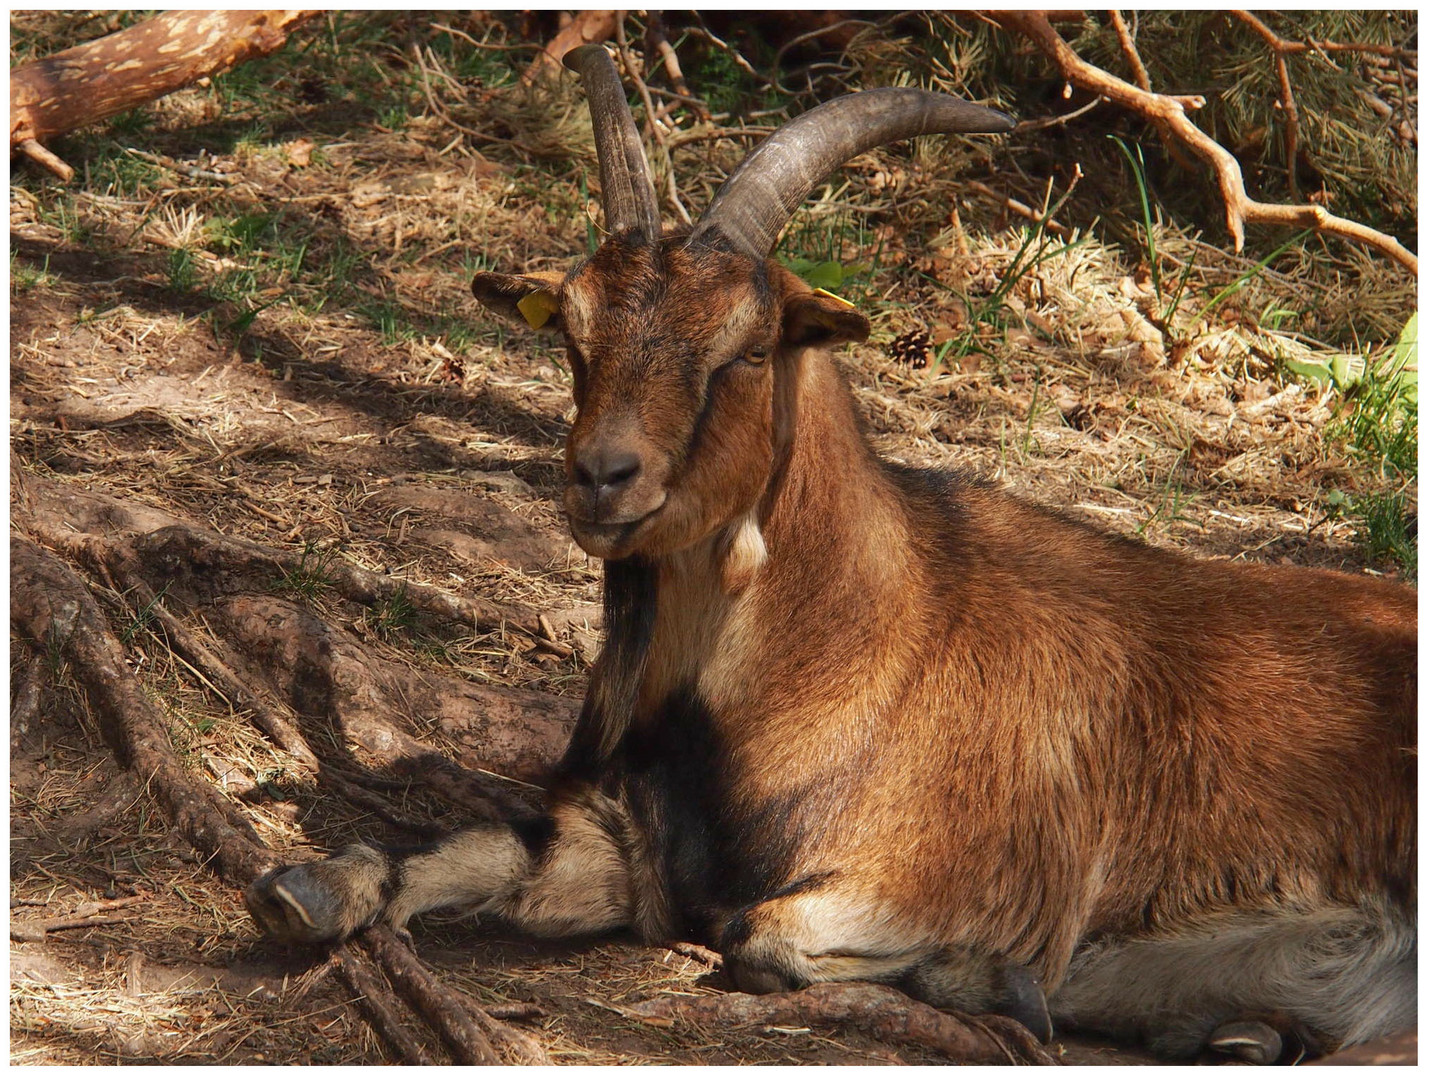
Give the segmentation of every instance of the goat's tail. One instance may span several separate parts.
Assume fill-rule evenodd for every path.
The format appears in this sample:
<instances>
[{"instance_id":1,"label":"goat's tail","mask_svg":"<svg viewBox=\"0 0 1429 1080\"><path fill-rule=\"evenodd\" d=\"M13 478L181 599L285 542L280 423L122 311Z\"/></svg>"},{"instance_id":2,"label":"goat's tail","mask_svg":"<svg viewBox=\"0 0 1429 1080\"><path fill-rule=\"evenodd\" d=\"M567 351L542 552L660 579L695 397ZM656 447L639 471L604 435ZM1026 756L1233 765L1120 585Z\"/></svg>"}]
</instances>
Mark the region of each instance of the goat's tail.
<instances>
[{"instance_id":1,"label":"goat's tail","mask_svg":"<svg viewBox=\"0 0 1429 1080\"><path fill-rule=\"evenodd\" d=\"M1228 913L1154 936L1100 940L1083 947L1074 958L1067 978L1048 1003L1058 1026L1099 1032L1125 1040L1140 1039L1160 1055L1188 1057L1203 1051L1221 1026L1246 1018L1278 1015L1312 1033L1325 1049L1356 1043L1414 1028L1417 1017L1417 922L1413 911L1340 907L1315 910L1246 914Z\"/></svg>"}]
</instances>

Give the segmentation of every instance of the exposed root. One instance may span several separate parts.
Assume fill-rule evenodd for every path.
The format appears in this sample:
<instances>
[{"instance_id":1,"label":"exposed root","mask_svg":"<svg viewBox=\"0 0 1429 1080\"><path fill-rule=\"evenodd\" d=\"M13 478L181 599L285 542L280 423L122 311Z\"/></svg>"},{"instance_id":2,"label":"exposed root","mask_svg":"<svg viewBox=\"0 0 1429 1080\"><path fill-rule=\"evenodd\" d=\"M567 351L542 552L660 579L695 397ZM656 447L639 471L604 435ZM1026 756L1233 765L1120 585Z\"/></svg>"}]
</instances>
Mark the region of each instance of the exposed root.
<instances>
[{"instance_id":1,"label":"exposed root","mask_svg":"<svg viewBox=\"0 0 1429 1080\"><path fill-rule=\"evenodd\" d=\"M165 719L138 684L126 665L123 651L88 588L68 566L30 542L14 537L11 542L11 621L42 650L53 648L68 658L77 681L88 693L109 742L129 768L143 778L178 829L226 881L246 883L277 863L273 853L263 845L243 816L209 787L193 781L179 763L168 737Z\"/></svg>"},{"instance_id":2,"label":"exposed root","mask_svg":"<svg viewBox=\"0 0 1429 1080\"><path fill-rule=\"evenodd\" d=\"M233 708L247 710L258 727L282 749L310 768L318 768L318 759L301 733L291 721L269 705L265 699L234 672L231 666L189 632L185 626L166 609L162 602L138 576L130 572L124 580L140 603L159 620L176 652L193 667L209 686L225 698Z\"/></svg>"},{"instance_id":3,"label":"exposed root","mask_svg":"<svg viewBox=\"0 0 1429 1080\"><path fill-rule=\"evenodd\" d=\"M334 951L334 973L358 999L358 1005L365 1014L374 1030L398 1056L403 1064L420 1065L435 1064L430 1055L407 1031L398 1016L399 1002L380 982L370 960L362 954L344 945Z\"/></svg>"},{"instance_id":4,"label":"exposed root","mask_svg":"<svg viewBox=\"0 0 1429 1080\"><path fill-rule=\"evenodd\" d=\"M512 1064L549 1064L546 1054L532 1038L492 1019L465 996L445 986L430 973L406 945L389 928L377 926L363 931L358 938L363 947L381 966L393 985L422 1017L431 1023L451 1051L458 1064L499 1065L503 1060Z\"/></svg>"},{"instance_id":5,"label":"exposed root","mask_svg":"<svg viewBox=\"0 0 1429 1080\"><path fill-rule=\"evenodd\" d=\"M944 1012L910 998L891 987L862 983L823 983L795 993L760 995L734 993L697 997L659 997L622 1010L636 1019L659 1022L677 1019L727 1025L806 1026L810 1025L852 1027L881 1040L904 1043L931 1049L961 1064L1058 1064L1020 1024L1003 1017L970 1017Z\"/></svg>"},{"instance_id":6,"label":"exposed root","mask_svg":"<svg viewBox=\"0 0 1429 1080\"><path fill-rule=\"evenodd\" d=\"M105 735L123 762L144 780L179 831L225 883L240 888L280 861L237 810L211 788L191 779L171 745L164 717L141 688L125 662L124 652L88 587L65 563L30 541L16 537L11 542L12 624L44 655L62 656L91 700ZM506 1027L436 981L405 945L386 930L370 930L363 935L364 945L387 976L413 1004L416 1014L433 1026L461 1064L542 1063L546 1055L531 1037ZM376 978L349 954L339 951L339 975L363 1001L363 1009L382 1038L407 1062L428 1063L431 1059L414 1038L403 1030ZM166 629L221 679L229 680L228 691L249 701L260 699L229 667L195 641L170 614ZM97 915L98 909L45 923L17 927L18 940L40 940L49 932L102 925L125 917ZM339 779L339 786L351 792L358 785ZM148 593L150 610L158 612L158 602Z\"/></svg>"},{"instance_id":7,"label":"exposed root","mask_svg":"<svg viewBox=\"0 0 1429 1080\"><path fill-rule=\"evenodd\" d=\"M456 596L430 586L368 571L343 560L336 552L282 551L192 526L156 510L99 494L80 492L28 476L16 503L31 504L34 512L17 514L17 523L36 538L110 579L149 575L161 570L166 582L196 586L205 595L237 591L260 584L266 590L283 574L316 574L343 598L365 605L398 600L421 612L483 633L511 627L541 643L546 639L537 613L528 608Z\"/></svg>"}]
</instances>

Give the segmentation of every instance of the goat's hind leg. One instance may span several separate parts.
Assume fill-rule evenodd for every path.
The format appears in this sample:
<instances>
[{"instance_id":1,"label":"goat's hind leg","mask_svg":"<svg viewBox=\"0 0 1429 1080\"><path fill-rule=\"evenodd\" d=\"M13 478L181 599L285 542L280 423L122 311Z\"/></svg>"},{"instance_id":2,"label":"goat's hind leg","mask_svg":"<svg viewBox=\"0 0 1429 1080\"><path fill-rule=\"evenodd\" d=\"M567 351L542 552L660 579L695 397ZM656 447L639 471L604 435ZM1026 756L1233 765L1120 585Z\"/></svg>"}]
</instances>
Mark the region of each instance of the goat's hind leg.
<instances>
[{"instance_id":1,"label":"goat's hind leg","mask_svg":"<svg viewBox=\"0 0 1429 1080\"><path fill-rule=\"evenodd\" d=\"M555 801L546 817L534 821L488 823L465 829L432 844L404 850L383 850L365 844L352 845L324 860L277 868L252 883L244 898L260 929L278 939L306 942L338 941L380 920L401 930L415 914L447 906L498 914L532 933L548 936L601 932L627 924L630 914L629 876L620 840L624 822L618 806L595 793L580 790Z\"/></svg>"},{"instance_id":2,"label":"goat's hind leg","mask_svg":"<svg viewBox=\"0 0 1429 1080\"><path fill-rule=\"evenodd\" d=\"M888 984L935 1007L969 1013L997 1013L1017 1019L1044 1043L1053 1035L1046 1000L1039 981L1029 969L989 950L971 945L929 947L919 933L902 933L897 920L883 917L875 906L840 896L836 888L792 891L751 906L736 914L725 926L719 942L729 976L739 990L758 993L786 991L821 982L864 981Z\"/></svg>"},{"instance_id":3,"label":"goat's hind leg","mask_svg":"<svg viewBox=\"0 0 1429 1080\"><path fill-rule=\"evenodd\" d=\"M1152 937L1100 941L1083 947L1074 958L1065 983L1051 996L1051 1013L1058 1026L1095 1031L1128 1041L1143 1041L1159 1055L1187 1058L1209 1050L1259 1063L1324 1051L1413 1028L1417 1015L1417 929L1412 915L1356 908L1332 908L1314 911L1229 913Z\"/></svg>"}]
</instances>

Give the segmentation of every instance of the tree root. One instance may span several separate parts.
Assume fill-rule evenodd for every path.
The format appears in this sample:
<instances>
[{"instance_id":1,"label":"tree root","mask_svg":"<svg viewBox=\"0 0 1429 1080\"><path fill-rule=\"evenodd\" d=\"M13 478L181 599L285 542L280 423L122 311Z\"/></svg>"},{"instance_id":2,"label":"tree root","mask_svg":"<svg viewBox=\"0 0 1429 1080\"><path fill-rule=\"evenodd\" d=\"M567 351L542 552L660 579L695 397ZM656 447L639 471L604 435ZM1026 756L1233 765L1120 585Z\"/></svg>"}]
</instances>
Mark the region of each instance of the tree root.
<instances>
[{"instance_id":1,"label":"tree root","mask_svg":"<svg viewBox=\"0 0 1429 1080\"><path fill-rule=\"evenodd\" d=\"M149 579L160 571L168 587L183 587L202 595L270 588L283 575L304 575L363 606L398 599L423 613L483 632L512 628L540 643L547 641L538 613L529 608L455 596L433 587L368 571L344 561L336 552L282 551L193 526L161 512L106 495L81 492L31 476L17 486L17 525L47 546L60 551L105 577Z\"/></svg>"},{"instance_id":2,"label":"tree root","mask_svg":"<svg viewBox=\"0 0 1429 1080\"><path fill-rule=\"evenodd\" d=\"M657 1022L676 1020L727 1025L802 1026L808 1025L853 1027L881 1040L909 1044L936 1051L955 1062L967 1064L1058 1064L1024 1027L1007 1018L995 1016L970 1017L942 1011L912 999L888 986L860 983L822 983L799 992L762 995L735 993L696 997L669 996L652 999L621 1010L634 1018Z\"/></svg>"},{"instance_id":3,"label":"tree root","mask_svg":"<svg viewBox=\"0 0 1429 1080\"><path fill-rule=\"evenodd\" d=\"M181 834L225 883L240 889L281 860L261 841L237 808L210 787L196 782L182 766L171 744L164 716L146 695L125 662L124 651L86 583L58 557L19 536L11 540L11 625L33 643L38 653L64 659L90 699L105 736L120 760L142 779ZM441 986L406 945L384 928L364 932L362 942L376 964L412 1003L415 1014L433 1027L461 1063L543 1063L546 1056L534 1039L493 1019L467 999ZM404 1060L424 1064L432 1059L402 1027L377 979L352 952L340 953L337 974L363 1001L364 1012L386 1043ZM262 702L223 661L195 641L170 614L164 628L210 672L217 672L235 698ZM75 548L92 554L103 549L100 542ZM150 611L158 612L158 601L148 592ZM45 930L67 929L70 923L56 923ZM95 925L93 920L79 920L73 926ZM344 778L338 786L358 786Z\"/></svg>"},{"instance_id":4,"label":"tree root","mask_svg":"<svg viewBox=\"0 0 1429 1080\"><path fill-rule=\"evenodd\" d=\"M504 1060L512 1064L549 1064L546 1055L534 1039L493 1019L463 995L445 986L428 971L405 944L388 928L374 925L357 936L363 947L383 969L394 986L423 1018L433 1025L459 1064L499 1064Z\"/></svg>"},{"instance_id":5,"label":"tree root","mask_svg":"<svg viewBox=\"0 0 1429 1080\"><path fill-rule=\"evenodd\" d=\"M399 1018L397 1010L398 1003L376 978L371 963L366 957L344 945L334 951L334 972L356 997L371 1026L397 1055L403 1064L416 1065L430 1065L435 1063L427 1051L409 1034Z\"/></svg>"},{"instance_id":6,"label":"tree root","mask_svg":"<svg viewBox=\"0 0 1429 1080\"><path fill-rule=\"evenodd\" d=\"M181 833L210 860L224 880L246 883L278 862L238 811L209 788L195 784L182 769L171 746L163 716L144 693L125 663L123 650L86 585L65 564L32 543L15 537L11 543L11 621L42 651L51 648L63 653L72 665L76 679L89 695L108 741L128 767L145 780Z\"/></svg>"},{"instance_id":7,"label":"tree root","mask_svg":"<svg viewBox=\"0 0 1429 1080\"><path fill-rule=\"evenodd\" d=\"M1259 202L1248 197L1239 163L1234 156L1189 119L1187 111L1205 104L1202 98L1154 93L1127 82L1083 60L1054 29L1045 11L990 11L991 17L1005 29L1023 35L1048 57L1068 82L1104 98L1152 122L1171 146L1182 145L1211 167L1216 177L1225 208L1227 226L1237 252L1243 248L1246 224L1265 224L1316 229L1370 247L1417 275L1417 257L1391 236L1363 224L1333 215L1319 204L1288 205ZM1283 60L1286 49L1278 47L1276 55ZM1295 161L1287 163L1293 173Z\"/></svg>"}]
</instances>

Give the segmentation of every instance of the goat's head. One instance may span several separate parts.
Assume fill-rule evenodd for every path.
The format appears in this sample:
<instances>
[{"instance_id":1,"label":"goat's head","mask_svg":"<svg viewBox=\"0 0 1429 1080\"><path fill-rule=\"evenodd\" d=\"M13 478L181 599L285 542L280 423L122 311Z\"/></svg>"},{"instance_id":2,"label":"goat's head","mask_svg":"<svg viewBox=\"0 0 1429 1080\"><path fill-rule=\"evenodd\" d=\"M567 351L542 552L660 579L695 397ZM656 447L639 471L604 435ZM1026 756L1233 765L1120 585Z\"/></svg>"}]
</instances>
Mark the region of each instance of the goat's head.
<instances>
[{"instance_id":1,"label":"goat's head","mask_svg":"<svg viewBox=\"0 0 1429 1080\"><path fill-rule=\"evenodd\" d=\"M793 367L804 347L865 339L870 324L846 302L810 287L768 257L781 230L818 181L840 165L874 146L930 132L1006 132L1013 122L1003 114L941 94L909 89L874 90L833 100L788 123L750 154L725 183L691 232L662 236L655 190L617 73L605 49L591 44L567 54L566 63L584 76L593 118L608 238L595 254L564 275L477 274L472 291L486 305L558 327L567 340L578 412L566 446L565 506L576 542L599 558L662 557L746 519L757 507L791 435Z\"/></svg>"}]
</instances>

